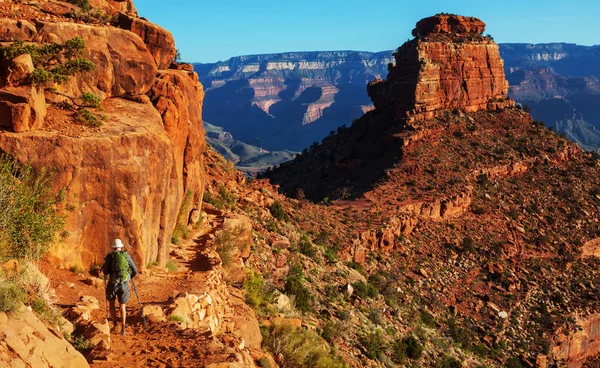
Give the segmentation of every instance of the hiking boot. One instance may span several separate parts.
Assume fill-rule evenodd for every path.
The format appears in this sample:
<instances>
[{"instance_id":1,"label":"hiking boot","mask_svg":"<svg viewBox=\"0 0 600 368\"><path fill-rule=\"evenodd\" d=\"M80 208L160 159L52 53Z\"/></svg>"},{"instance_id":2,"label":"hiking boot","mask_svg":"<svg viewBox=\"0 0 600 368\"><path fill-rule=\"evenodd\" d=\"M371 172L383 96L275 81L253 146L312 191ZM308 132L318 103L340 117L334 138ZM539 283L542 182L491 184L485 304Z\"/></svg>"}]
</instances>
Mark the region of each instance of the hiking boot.
<instances>
[{"instance_id":1,"label":"hiking boot","mask_svg":"<svg viewBox=\"0 0 600 368\"><path fill-rule=\"evenodd\" d=\"M126 335L126 330L125 325L123 325L121 331L121 335L124 336Z\"/></svg>"},{"instance_id":2,"label":"hiking boot","mask_svg":"<svg viewBox=\"0 0 600 368\"><path fill-rule=\"evenodd\" d=\"M119 327L117 322L114 322L114 325L111 330L110 329L111 334L117 334L119 331Z\"/></svg>"}]
</instances>

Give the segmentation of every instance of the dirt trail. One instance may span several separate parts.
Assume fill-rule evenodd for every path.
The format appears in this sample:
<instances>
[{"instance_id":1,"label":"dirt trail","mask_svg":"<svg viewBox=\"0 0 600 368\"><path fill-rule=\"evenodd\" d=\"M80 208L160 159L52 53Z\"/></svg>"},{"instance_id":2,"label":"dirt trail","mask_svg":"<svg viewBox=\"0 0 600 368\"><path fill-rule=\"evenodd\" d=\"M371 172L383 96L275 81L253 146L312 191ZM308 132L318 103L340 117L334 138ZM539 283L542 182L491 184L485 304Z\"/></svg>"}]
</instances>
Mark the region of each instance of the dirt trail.
<instances>
[{"instance_id":1,"label":"dirt trail","mask_svg":"<svg viewBox=\"0 0 600 368\"><path fill-rule=\"evenodd\" d=\"M178 330L176 322L152 322L147 318L148 329L144 327L137 299L131 286L131 299L127 306L128 317L127 336L111 335L111 350L106 361L94 360L90 366L99 368L108 367L201 367L214 362L224 362L235 358L234 352L212 337L209 330ZM206 247L208 240L222 227L223 218L219 212L208 210L208 218L198 229L194 230L189 239L173 246L171 253L171 261L177 265L177 270L173 271L151 268L134 279L143 305L159 305L164 308L171 304L170 299L185 292L199 295L206 291L206 277L213 266ZM52 278L60 281L55 285L59 299L64 306L74 305L81 295L90 295L96 297L101 303L101 309L94 312L93 319L97 321L104 321L106 314L103 290L84 284L85 276L67 271L52 270Z\"/></svg>"}]
</instances>

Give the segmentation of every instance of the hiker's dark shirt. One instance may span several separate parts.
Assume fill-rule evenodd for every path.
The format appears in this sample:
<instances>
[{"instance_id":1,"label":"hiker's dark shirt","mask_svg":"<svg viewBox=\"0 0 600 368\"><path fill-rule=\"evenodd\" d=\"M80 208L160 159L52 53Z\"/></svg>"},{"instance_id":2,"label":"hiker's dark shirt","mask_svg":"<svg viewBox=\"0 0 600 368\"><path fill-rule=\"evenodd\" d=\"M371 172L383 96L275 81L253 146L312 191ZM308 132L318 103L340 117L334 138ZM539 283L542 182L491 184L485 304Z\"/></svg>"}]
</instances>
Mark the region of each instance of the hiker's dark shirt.
<instances>
[{"instance_id":1,"label":"hiker's dark shirt","mask_svg":"<svg viewBox=\"0 0 600 368\"><path fill-rule=\"evenodd\" d=\"M109 275L110 279L111 280L108 281L113 282L112 277L112 264L114 257L114 253L120 251L114 251L110 253L105 257L105 262L103 267L103 271L104 275ZM124 251L121 251L126 253L126 258L129 265L131 278L134 278L137 274L138 272L136 267L130 255Z\"/></svg>"}]
</instances>

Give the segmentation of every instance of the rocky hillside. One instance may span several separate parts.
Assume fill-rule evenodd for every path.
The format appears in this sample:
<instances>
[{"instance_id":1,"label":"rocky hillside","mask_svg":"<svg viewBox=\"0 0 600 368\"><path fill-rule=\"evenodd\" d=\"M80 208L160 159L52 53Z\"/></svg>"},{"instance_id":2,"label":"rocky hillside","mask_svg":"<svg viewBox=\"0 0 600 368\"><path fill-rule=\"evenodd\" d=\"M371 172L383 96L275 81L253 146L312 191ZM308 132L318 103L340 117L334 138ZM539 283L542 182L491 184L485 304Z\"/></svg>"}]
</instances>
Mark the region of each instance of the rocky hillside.
<instances>
[{"instance_id":1,"label":"rocky hillside","mask_svg":"<svg viewBox=\"0 0 600 368\"><path fill-rule=\"evenodd\" d=\"M348 125L372 106L364 87L366 81L387 77L392 51L375 53L347 52L290 53L236 57L226 61L212 64L193 64L207 90L206 118L221 125L242 141L272 149L288 149L300 151L344 124ZM500 44L500 53L505 62L505 72L511 85L509 95L518 102L531 107L533 116L566 135L586 149L600 150L600 118L597 110L598 82L599 48L556 43L552 44ZM235 112L230 108L235 105Z\"/></svg>"},{"instance_id":2,"label":"rocky hillside","mask_svg":"<svg viewBox=\"0 0 600 368\"><path fill-rule=\"evenodd\" d=\"M542 125L509 100L497 44L482 34L484 25L479 19L441 15L419 22L413 33L416 37L399 48L395 55L397 65L408 66L397 70L393 67L387 80L370 83L369 91L377 108L293 160L266 175L288 195L316 200L326 205L307 211L290 208L290 217L310 227L316 243L325 238L323 252L302 251L313 261L301 257L308 286L319 296L313 298L311 310L317 310L323 322L345 332L333 336L336 346L355 346L342 351L390 366L418 361L423 366L504 366L508 367L593 366L597 352L597 315L600 305L594 289L599 281L597 250L599 236L600 188L597 181L600 165L595 157ZM364 274L364 281L346 272L324 266L328 247L341 250L337 255ZM324 280L347 293L348 297L322 290ZM417 54L423 62L414 64ZM343 314L349 307L350 317Z\"/></svg>"},{"instance_id":3,"label":"rocky hillside","mask_svg":"<svg viewBox=\"0 0 600 368\"><path fill-rule=\"evenodd\" d=\"M54 189L63 189L66 214L66 230L63 241L51 250L50 257L61 267L90 266L102 261L111 239L122 238L131 248L135 261L142 265L166 262L172 234L177 223L187 224L189 213L200 205L204 188L202 154L205 148L202 114L203 89L190 65L172 64L176 51L172 34L138 16L131 1L111 1L95 0L82 8L68 2L44 1L33 3L10 2L0 4L2 50L0 71L0 152L6 152L22 162L31 162L35 168L47 168L54 171Z\"/></svg>"}]
</instances>

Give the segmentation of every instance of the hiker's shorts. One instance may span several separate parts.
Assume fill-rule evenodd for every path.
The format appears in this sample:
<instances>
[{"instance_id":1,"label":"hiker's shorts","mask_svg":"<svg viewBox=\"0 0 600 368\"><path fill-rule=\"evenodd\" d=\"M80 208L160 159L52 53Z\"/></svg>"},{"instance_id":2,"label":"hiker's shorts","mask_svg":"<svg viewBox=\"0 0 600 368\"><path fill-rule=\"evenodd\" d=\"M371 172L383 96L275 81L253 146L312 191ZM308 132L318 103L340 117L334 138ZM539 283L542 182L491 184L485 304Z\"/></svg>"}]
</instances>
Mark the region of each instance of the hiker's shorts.
<instances>
[{"instance_id":1,"label":"hiker's shorts","mask_svg":"<svg viewBox=\"0 0 600 368\"><path fill-rule=\"evenodd\" d=\"M111 301L115 300L117 297L120 304L127 304L130 298L130 293L129 286L128 282L118 284L114 285L108 284L107 289L106 295L108 300Z\"/></svg>"}]
</instances>

